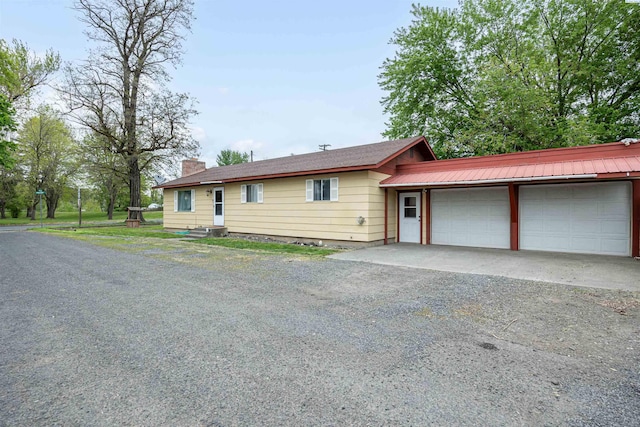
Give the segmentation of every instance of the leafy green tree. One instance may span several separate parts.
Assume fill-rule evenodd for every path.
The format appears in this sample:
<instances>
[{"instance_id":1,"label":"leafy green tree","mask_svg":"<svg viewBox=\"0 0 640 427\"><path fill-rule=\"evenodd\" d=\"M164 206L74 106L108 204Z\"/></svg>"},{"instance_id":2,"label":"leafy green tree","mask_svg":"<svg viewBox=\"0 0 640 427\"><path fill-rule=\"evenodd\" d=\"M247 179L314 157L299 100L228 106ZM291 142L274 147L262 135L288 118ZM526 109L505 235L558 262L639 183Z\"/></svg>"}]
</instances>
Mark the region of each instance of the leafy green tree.
<instances>
[{"instance_id":1,"label":"leafy green tree","mask_svg":"<svg viewBox=\"0 0 640 427\"><path fill-rule=\"evenodd\" d=\"M17 168L7 168L0 165L0 219L6 219L6 210L15 211L15 209L21 210L23 204L17 189L18 183L22 180L22 176L20 172Z\"/></svg>"},{"instance_id":2,"label":"leafy green tree","mask_svg":"<svg viewBox=\"0 0 640 427\"><path fill-rule=\"evenodd\" d=\"M11 132L15 131L17 127L15 119L16 107L25 107L31 94L46 82L52 74L58 70L60 65L60 56L52 51L48 51L42 56L38 56L31 52L26 44L14 39L11 44L0 38L0 167L11 168L15 162L13 156L16 146L10 137ZM6 188L9 182L3 182L0 175L0 185Z\"/></svg>"},{"instance_id":3,"label":"leafy green tree","mask_svg":"<svg viewBox=\"0 0 640 427\"><path fill-rule=\"evenodd\" d=\"M30 51L26 44L18 40L14 39L11 46L5 39L0 39L0 93L4 95L9 102L14 105L18 102L26 99L39 87L45 84L52 74L56 72L60 66L61 60L59 55L51 50L47 51L43 56L38 56Z\"/></svg>"},{"instance_id":4,"label":"leafy green tree","mask_svg":"<svg viewBox=\"0 0 640 427\"><path fill-rule=\"evenodd\" d=\"M224 149L217 156L216 162L218 166L223 166L243 163L247 163L249 160L249 154L245 152L236 151L228 149Z\"/></svg>"},{"instance_id":5,"label":"leafy green tree","mask_svg":"<svg viewBox=\"0 0 640 427\"><path fill-rule=\"evenodd\" d=\"M183 33L189 30L193 15L193 0L120 0L116 2L105 0L76 0L75 8L80 14L80 20L87 25L87 37L98 45L91 53L91 58L80 66L65 68L66 82L61 91L77 121L91 132L100 135L110 151L121 156L127 166L129 190L129 206L141 207L141 175L146 171L173 163L176 158L190 157L197 153L199 147L188 128L190 118L196 114L192 100L187 94L170 92L166 87L169 77L166 67L179 64L182 51Z\"/></svg>"},{"instance_id":6,"label":"leafy green tree","mask_svg":"<svg viewBox=\"0 0 640 427\"><path fill-rule=\"evenodd\" d=\"M128 186L128 170L127 165L122 156L110 150L110 146L101 135L94 133L85 137L81 143L81 150L83 154L83 162L88 181L94 188L102 206L106 209L108 219L113 219L113 213L118 199L125 191Z\"/></svg>"},{"instance_id":7,"label":"leafy green tree","mask_svg":"<svg viewBox=\"0 0 640 427\"><path fill-rule=\"evenodd\" d=\"M35 208L39 200L35 192L41 189L46 192L45 197L47 208L47 218L55 218L55 211L65 188L78 169L77 156L77 146L72 136L70 129L54 110L46 106L38 108L37 114L26 121L20 130L18 139L19 147L20 166L23 170L24 180L31 197L28 207L28 214L32 220L36 218Z\"/></svg>"},{"instance_id":8,"label":"leafy green tree","mask_svg":"<svg viewBox=\"0 0 640 427\"><path fill-rule=\"evenodd\" d=\"M0 93L0 167L5 168L9 168L13 166L14 161L11 154L15 151L16 144L9 139L9 133L15 131L17 127L15 120L15 110L12 105L4 94ZM0 185L4 185L1 182Z\"/></svg>"},{"instance_id":9,"label":"leafy green tree","mask_svg":"<svg viewBox=\"0 0 640 427\"><path fill-rule=\"evenodd\" d=\"M388 93L381 102L390 118L385 136L395 138L425 134L439 155L445 157L479 155L606 142L636 134L640 121L637 111L640 106L640 38L636 35L640 20L640 7L618 0L597 2L589 0L463 0L458 10L413 6L414 19L411 25L396 31L391 41L397 48L395 56L383 63L379 84Z\"/></svg>"}]
</instances>

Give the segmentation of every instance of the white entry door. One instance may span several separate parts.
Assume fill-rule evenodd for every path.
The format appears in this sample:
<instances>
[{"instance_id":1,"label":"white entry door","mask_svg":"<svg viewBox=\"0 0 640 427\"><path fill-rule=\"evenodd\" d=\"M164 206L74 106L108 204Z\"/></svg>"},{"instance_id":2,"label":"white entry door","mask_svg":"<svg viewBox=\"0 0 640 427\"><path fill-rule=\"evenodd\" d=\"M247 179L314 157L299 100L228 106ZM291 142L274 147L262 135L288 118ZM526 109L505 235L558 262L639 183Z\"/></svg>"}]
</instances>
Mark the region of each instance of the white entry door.
<instances>
[{"instance_id":1,"label":"white entry door","mask_svg":"<svg viewBox=\"0 0 640 427\"><path fill-rule=\"evenodd\" d=\"M214 226L224 226L224 187L217 187L219 188L214 188L213 192L214 212Z\"/></svg>"},{"instance_id":2,"label":"white entry door","mask_svg":"<svg viewBox=\"0 0 640 427\"><path fill-rule=\"evenodd\" d=\"M399 241L401 242L420 243L420 218L421 214L420 207L420 192L414 193L400 193L400 224Z\"/></svg>"}]
</instances>

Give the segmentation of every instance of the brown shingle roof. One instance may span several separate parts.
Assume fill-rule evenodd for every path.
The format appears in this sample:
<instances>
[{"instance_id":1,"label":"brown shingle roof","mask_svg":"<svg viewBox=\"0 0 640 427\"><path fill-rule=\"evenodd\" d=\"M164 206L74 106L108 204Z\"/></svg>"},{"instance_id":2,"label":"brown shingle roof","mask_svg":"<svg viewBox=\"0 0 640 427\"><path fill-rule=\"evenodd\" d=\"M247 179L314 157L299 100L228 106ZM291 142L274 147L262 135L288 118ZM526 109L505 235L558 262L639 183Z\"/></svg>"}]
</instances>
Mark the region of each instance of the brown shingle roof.
<instances>
[{"instance_id":1,"label":"brown shingle roof","mask_svg":"<svg viewBox=\"0 0 640 427\"><path fill-rule=\"evenodd\" d=\"M204 183L242 181L283 176L290 176L350 170L359 170L379 167L387 161L419 142L423 141L428 146L424 137L414 137L398 140L388 141L365 145L298 155L227 166L213 167L201 172L164 183L158 188L167 188L197 185Z\"/></svg>"}]
</instances>

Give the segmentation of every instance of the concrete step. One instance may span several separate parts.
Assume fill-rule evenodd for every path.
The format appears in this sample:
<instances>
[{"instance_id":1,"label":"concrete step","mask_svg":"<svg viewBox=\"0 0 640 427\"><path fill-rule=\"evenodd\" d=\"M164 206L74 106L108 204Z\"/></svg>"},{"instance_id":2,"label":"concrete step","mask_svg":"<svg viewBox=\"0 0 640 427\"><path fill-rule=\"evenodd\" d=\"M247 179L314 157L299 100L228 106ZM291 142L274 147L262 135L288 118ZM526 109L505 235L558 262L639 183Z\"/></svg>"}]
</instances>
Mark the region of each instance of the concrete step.
<instances>
[{"instance_id":1,"label":"concrete step","mask_svg":"<svg viewBox=\"0 0 640 427\"><path fill-rule=\"evenodd\" d=\"M222 237L227 235L227 227L208 227L206 228L198 228L189 230L189 234L185 235L186 238L190 238L194 239L210 237Z\"/></svg>"}]
</instances>

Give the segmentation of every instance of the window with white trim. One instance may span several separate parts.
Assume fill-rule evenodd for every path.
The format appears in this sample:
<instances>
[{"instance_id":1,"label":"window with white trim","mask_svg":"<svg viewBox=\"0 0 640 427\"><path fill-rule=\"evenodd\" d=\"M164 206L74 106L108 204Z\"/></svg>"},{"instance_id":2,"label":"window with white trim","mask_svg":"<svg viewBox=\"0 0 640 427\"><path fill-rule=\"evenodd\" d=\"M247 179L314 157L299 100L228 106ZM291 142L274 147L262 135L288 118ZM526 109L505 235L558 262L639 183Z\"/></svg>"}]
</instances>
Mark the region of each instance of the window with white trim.
<instances>
[{"instance_id":1,"label":"window with white trim","mask_svg":"<svg viewBox=\"0 0 640 427\"><path fill-rule=\"evenodd\" d=\"M195 212L195 190L178 190L174 192L174 212Z\"/></svg>"},{"instance_id":2,"label":"window with white trim","mask_svg":"<svg viewBox=\"0 0 640 427\"><path fill-rule=\"evenodd\" d=\"M241 185L241 203L263 203L263 183L253 184Z\"/></svg>"},{"instance_id":3,"label":"window with white trim","mask_svg":"<svg viewBox=\"0 0 640 427\"><path fill-rule=\"evenodd\" d=\"M331 178L310 180L306 180L306 201L338 201L338 177Z\"/></svg>"}]
</instances>

